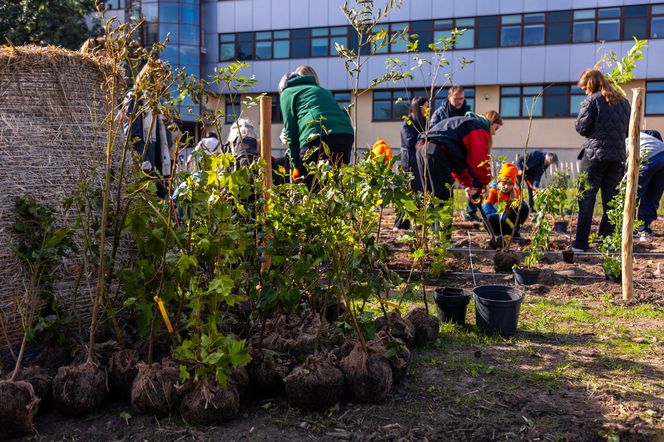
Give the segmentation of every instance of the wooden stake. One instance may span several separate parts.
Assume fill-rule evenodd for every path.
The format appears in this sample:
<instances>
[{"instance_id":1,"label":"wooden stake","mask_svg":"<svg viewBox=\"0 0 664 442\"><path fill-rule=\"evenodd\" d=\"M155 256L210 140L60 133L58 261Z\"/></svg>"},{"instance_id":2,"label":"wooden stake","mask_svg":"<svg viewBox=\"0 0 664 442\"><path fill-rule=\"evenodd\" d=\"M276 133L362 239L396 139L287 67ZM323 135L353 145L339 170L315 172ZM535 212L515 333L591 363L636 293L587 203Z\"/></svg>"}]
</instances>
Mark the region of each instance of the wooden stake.
<instances>
[{"instance_id":1,"label":"wooden stake","mask_svg":"<svg viewBox=\"0 0 664 442\"><path fill-rule=\"evenodd\" d=\"M623 216L621 257L622 269L622 292L624 301L633 299L633 236L636 200L640 163L640 131L645 94L645 90L641 88L634 88L629 127L629 138L627 164L627 177L625 201Z\"/></svg>"},{"instance_id":2,"label":"wooden stake","mask_svg":"<svg viewBox=\"0 0 664 442\"><path fill-rule=\"evenodd\" d=\"M271 130L272 108L272 98L268 96L264 96L260 98L260 155L264 162L263 170L264 192L264 196L266 203L269 199L270 193L272 186L272 151ZM268 269L271 265L271 257L263 254L264 263L261 268Z\"/></svg>"}]
</instances>

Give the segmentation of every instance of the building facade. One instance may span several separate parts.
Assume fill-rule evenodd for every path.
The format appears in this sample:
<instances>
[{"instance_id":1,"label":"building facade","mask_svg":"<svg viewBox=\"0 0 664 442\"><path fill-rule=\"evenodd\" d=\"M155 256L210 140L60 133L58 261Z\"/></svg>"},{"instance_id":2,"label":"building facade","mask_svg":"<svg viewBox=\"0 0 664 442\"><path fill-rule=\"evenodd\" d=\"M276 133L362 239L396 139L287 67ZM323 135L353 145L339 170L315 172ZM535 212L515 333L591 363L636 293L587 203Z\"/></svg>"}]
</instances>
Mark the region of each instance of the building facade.
<instances>
[{"instance_id":1,"label":"building facade","mask_svg":"<svg viewBox=\"0 0 664 442\"><path fill-rule=\"evenodd\" d=\"M505 124L493 140L496 154L514 155L528 138L529 148L557 151L564 161L574 160L582 140L574 128L574 119L584 95L575 85L580 73L610 51L622 56L633 46L633 37L649 40L644 59L639 62L634 73L636 80L625 86L629 97L631 87L646 87L646 126L664 131L664 0L404 0L402 7L392 11L379 27L392 34L407 27L409 34L417 34L421 58L430 59L433 55L427 45L451 34L452 28L465 29L454 49L446 53L451 65L434 79L428 64L417 70L412 80L384 84L358 98L358 146L369 146L380 136L394 147L399 145L400 125L410 97L423 94L433 82L444 89L449 83L444 74L449 74L452 83L464 86L468 102L476 113L496 109L505 117ZM250 66L246 73L256 77L255 92L271 93L275 102L273 120L273 141L282 129L278 106L277 86L283 75L304 64L313 65L320 77L321 85L333 91L341 106L351 101L352 82L335 48L335 42L349 48L357 44L357 37L342 11L343 0L132 0L129 6L122 0L110 0L111 6L144 16L147 24L143 38L163 38L169 32L173 46L163 57L173 64L183 65L204 77L233 60L246 61ZM386 60L396 57L411 66L417 62L414 55L406 52L406 42L398 40L368 57L360 78L360 88L367 88L373 79L386 74ZM225 106L229 114L237 113L240 103L224 96L208 101L207 106ZM246 114L257 120L257 111L251 108ZM530 136L528 116L532 111L533 120ZM447 95L443 89L436 101L440 102ZM461 60L473 61L460 69ZM376 7L385 2L377 0Z\"/></svg>"}]
</instances>

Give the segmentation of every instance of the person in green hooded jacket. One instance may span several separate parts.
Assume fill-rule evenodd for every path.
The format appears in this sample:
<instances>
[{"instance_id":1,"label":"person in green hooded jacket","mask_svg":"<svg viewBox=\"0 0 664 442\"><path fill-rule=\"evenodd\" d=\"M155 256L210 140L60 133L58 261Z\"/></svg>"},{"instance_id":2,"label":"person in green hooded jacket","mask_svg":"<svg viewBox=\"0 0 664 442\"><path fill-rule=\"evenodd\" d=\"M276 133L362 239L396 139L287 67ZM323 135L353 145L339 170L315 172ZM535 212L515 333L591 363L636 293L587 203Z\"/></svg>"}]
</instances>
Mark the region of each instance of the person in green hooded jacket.
<instances>
[{"instance_id":1,"label":"person in green hooded jacket","mask_svg":"<svg viewBox=\"0 0 664 442\"><path fill-rule=\"evenodd\" d=\"M285 75L282 79L279 86L281 111L284 119L284 131L287 139L291 161L293 167L292 174L294 179L303 177L308 185L312 185L304 167L305 162L314 162L321 158L327 158L322 145L326 145L330 152L330 160L335 163L347 164L350 160L350 155L354 140L354 132L349 116L339 105L330 91L320 86L315 70L309 66L300 66L292 73ZM310 152L312 148L316 149Z\"/></svg>"}]
</instances>

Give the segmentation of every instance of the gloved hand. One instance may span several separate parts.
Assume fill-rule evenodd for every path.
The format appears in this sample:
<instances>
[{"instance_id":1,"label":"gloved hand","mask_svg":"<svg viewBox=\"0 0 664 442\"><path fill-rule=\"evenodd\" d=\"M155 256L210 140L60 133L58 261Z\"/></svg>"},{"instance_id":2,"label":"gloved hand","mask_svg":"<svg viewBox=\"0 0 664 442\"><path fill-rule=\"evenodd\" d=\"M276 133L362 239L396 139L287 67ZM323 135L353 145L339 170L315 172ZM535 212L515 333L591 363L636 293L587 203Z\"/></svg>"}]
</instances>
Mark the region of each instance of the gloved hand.
<instances>
[{"instance_id":1,"label":"gloved hand","mask_svg":"<svg viewBox=\"0 0 664 442\"><path fill-rule=\"evenodd\" d=\"M301 181L302 179L299 169L294 167L294 168L291 169L291 179L293 183L295 183Z\"/></svg>"},{"instance_id":2,"label":"gloved hand","mask_svg":"<svg viewBox=\"0 0 664 442\"><path fill-rule=\"evenodd\" d=\"M288 137L284 128L281 132L279 138L282 144L287 145L288 145Z\"/></svg>"},{"instance_id":3,"label":"gloved hand","mask_svg":"<svg viewBox=\"0 0 664 442\"><path fill-rule=\"evenodd\" d=\"M468 199L475 204L479 204L481 201L481 191L475 188L471 187L467 187L466 189L465 187L465 192Z\"/></svg>"},{"instance_id":4,"label":"gloved hand","mask_svg":"<svg viewBox=\"0 0 664 442\"><path fill-rule=\"evenodd\" d=\"M141 165L141 170L146 173L149 173L152 169L152 164L148 161L143 161L143 163Z\"/></svg>"}]
</instances>

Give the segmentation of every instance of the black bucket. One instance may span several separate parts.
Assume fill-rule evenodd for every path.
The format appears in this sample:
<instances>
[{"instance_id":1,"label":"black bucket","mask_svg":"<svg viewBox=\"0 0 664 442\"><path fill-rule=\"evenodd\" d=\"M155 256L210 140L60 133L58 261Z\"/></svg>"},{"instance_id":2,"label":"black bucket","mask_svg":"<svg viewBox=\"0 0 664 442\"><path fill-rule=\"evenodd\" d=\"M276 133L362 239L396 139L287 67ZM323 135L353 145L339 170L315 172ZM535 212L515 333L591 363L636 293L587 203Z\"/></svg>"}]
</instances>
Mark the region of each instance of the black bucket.
<instances>
[{"instance_id":1,"label":"black bucket","mask_svg":"<svg viewBox=\"0 0 664 442\"><path fill-rule=\"evenodd\" d=\"M449 322L461 325L465 325L465 319L467 306L470 300L470 294L463 289L450 287L439 287L434 290L434 299L437 307L438 317L441 322Z\"/></svg>"},{"instance_id":2,"label":"black bucket","mask_svg":"<svg viewBox=\"0 0 664 442\"><path fill-rule=\"evenodd\" d=\"M562 257L563 261L570 264L574 263L574 251L570 249L567 249L562 251Z\"/></svg>"},{"instance_id":3,"label":"black bucket","mask_svg":"<svg viewBox=\"0 0 664 442\"><path fill-rule=\"evenodd\" d=\"M568 229L568 221L555 221L554 224L553 231L559 233L567 233Z\"/></svg>"},{"instance_id":4,"label":"black bucket","mask_svg":"<svg viewBox=\"0 0 664 442\"><path fill-rule=\"evenodd\" d=\"M519 285L529 285L536 284L540 273L540 269L532 269L532 270L524 268L514 268L513 271L515 283Z\"/></svg>"},{"instance_id":5,"label":"black bucket","mask_svg":"<svg viewBox=\"0 0 664 442\"><path fill-rule=\"evenodd\" d=\"M524 295L522 291L508 286L490 285L485 286L480 286L473 289L473 297L475 302L476 316L476 323L480 330L487 334L493 334L498 333L504 337L513 336L516 332L521 303Z\"/></svg>"},{"instance_id":6,"label":"black bucket","mask_svg":"<svg viewBox=\"0 0 664 442\"><path fill-rule=\"evenodd\" d=\"M605 280L615 283L621 283L622 281L622 274L621 274L617 276L616 275L605 272Z\"/></svg>"}]
</instances>

